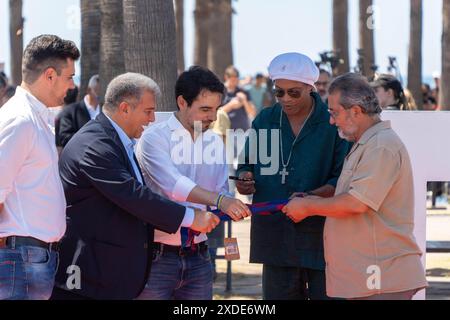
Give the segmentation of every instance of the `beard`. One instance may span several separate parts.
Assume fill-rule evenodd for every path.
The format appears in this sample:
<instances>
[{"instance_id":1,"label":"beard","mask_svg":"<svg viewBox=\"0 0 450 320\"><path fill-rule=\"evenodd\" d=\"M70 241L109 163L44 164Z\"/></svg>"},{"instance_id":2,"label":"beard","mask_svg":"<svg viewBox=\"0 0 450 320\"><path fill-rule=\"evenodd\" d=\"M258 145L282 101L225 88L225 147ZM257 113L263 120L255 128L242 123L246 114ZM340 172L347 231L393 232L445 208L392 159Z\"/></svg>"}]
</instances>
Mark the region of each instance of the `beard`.
<instances>
[{"instance_id":1,"label":"beard","mask_svg":"<svg viewBox=\"0 0 450 320\"><path fill-rule=\"evenodd\" d=\"M204 133L209 130L210 126L213 123L210 121L195 121L194 123L191 127L195 133L200 134L200 133Z\"/></svg>"},{"instance_id":2,"label":"beard","mask_svg":"<svg viewBox=\"0 0 450 320\"><path fill-rule=\"evenodd\" d=\"M352 124L348 127L350 128L344 131L339 127L338 126L338 131L339 135L341 138L350 142L356 142L356 134L358 130L357 126L353 124Z\"/></svg>"}]
</instances>

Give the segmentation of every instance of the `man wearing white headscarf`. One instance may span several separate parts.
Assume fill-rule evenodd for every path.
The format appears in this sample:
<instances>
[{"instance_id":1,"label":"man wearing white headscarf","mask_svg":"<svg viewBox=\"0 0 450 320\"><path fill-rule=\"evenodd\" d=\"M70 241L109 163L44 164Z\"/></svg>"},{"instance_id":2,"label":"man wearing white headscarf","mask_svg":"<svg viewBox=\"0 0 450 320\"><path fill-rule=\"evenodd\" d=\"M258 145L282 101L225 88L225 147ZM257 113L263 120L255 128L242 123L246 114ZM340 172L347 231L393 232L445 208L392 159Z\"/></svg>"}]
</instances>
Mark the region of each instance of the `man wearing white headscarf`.
<instances>
[{"instance_id":1,"label":"man wearing white headscarf","mask_svg":"<svg viewBox=\"0 0 450 320\"><path fill-rule=\"evenodd\" d=\"M348 150L348 143L340 138L335 127L330 125L327 107L313 87L319 76L319 70L310 58L300 53L287 53L276 57L269 66L269 74L275 85L275 93L278 103L261 111L254 121L252 126L258 133L262 130L279 130L279 139L275 145L272 141L271 135L267 134L267 141L262 141L261 135L257 134L259 138L257 149L262 149L267 144L273 160L278 160L275 174L267 175L264 169L272 165L259 160L254 165L246 151L245 163L239 165L238 172L239 177L250 180L236 183L240 194L253 194L253 203L286 199L297 193L308 193L328 197L333 196L337 180L341 172L343 162ZM252 215L250 263L263 263L263 298L271 300L316 299L326 299L325 282L325 263L323 251L323 228L325 219L321 217L314 217L296 225L280 212L267 216ZM250 147L248 139L246 149ZM257 155L264 151L258 150Z\"/></svg>"}]
</instances>

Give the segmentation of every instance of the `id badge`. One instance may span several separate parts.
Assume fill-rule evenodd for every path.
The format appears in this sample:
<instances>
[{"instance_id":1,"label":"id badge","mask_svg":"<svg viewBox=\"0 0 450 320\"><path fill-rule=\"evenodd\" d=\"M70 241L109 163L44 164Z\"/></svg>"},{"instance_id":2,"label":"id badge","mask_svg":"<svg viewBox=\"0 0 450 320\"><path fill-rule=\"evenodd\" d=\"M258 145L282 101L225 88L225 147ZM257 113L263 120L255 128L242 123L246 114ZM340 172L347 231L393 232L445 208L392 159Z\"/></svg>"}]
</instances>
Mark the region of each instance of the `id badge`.
<instances>
[{"instance_id":1,"label":"id badge","mask_svg":"<svg viewBox=\"0 0 450 320\"><path fill-rule=\"evenodd\" d=\"M224 240L225 254L225 259L228 261L238 260L240 259L240 255L237 240L237 238L225 238Z\"/></svg>"}]
</instances>

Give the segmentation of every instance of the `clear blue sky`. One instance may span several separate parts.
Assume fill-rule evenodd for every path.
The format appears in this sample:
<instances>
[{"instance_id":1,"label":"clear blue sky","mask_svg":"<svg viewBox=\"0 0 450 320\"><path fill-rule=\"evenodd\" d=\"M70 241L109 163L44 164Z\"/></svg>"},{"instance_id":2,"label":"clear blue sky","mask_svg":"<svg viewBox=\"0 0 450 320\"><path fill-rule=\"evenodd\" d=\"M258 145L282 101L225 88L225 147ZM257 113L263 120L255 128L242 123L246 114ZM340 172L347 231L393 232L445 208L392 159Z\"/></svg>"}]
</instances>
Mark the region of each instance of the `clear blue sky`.
<instances>
[{"instance_id":1,"label":"clear blue sky","mask_svg":"<svg viewBox=\"0 0 450 320\"><path fill-rule=\"evenodd\" d=\"M265 72L268 64L273 57L279 53L293 51L305 53L315 60L319 59L318 52L332 49L332 0L284 0L272 1L250 0L238 0L233 3L237 13L234 18L234 49L235 63L244 75L253 74L260 71ZM376 59L381 71L386 71L389 56L394 56L398 58L403 76L406 77L407 68L409 33L409 0L375 0L374 4L378 7L376 24L379 28L375 31L376 43ZM25 44L34 36L44 33L53 33L80 43L79 13L78 12L79 0L24 0L25 34ZM442 28L441 15L442 0L425 0L424 5L423 71L425 77L430 76L435 71L440 71L441 63L441 48L440 44ZM8 0L0 0L0 62L5 61L8 73L9 55ZM195 0L185 0L185 44L186 64L192 63L193 47L193 11ZM350 34L351 66L356 64L356 51L358 47L358 0L349 0L350 8L349 26Z\"/></svg>"}]
</instances>

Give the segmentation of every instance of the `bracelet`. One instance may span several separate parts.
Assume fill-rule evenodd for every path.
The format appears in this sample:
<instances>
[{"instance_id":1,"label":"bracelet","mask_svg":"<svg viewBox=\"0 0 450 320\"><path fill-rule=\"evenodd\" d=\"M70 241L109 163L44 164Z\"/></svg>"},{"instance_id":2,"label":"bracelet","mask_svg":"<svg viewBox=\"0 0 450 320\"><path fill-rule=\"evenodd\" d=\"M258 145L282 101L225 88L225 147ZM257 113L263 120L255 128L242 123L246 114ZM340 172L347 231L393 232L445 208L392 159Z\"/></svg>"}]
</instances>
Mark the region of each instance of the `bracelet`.
<instances>
[{"instance_id":1,"label":"bracelet","mask_svg":"<svg viewBox=\"0 0 450 320\"><path fill-rule=\"evenodd\" d=\"M223 194L220 194L219 192L219 194L216 201L216 208L219 209L219 204L220 206L221 199L223 196Z\"/></svg>"},{"instance_id":2,"label":"bracelet","mask_svg":"<svg viewBox=\"0 0 450 320\"><path fill-rule=\"evenodd\" d=\"M216 208L218 207L218 203L220 199L221 195L220 193L219 193L216 200L215 204Z\"/></svg>"},{"instance_id":3,"label":"bracelet","mask_svg":"<svg viewBox=\"0 0 450 320\"><path fill-rule=\"evenodd\" d=\"M224 195L223 195L221 195L220 199L219 199L217 208L220 210L222 209L220 209L222 201L225 197Z\"/></svg>"}]
</instances>

